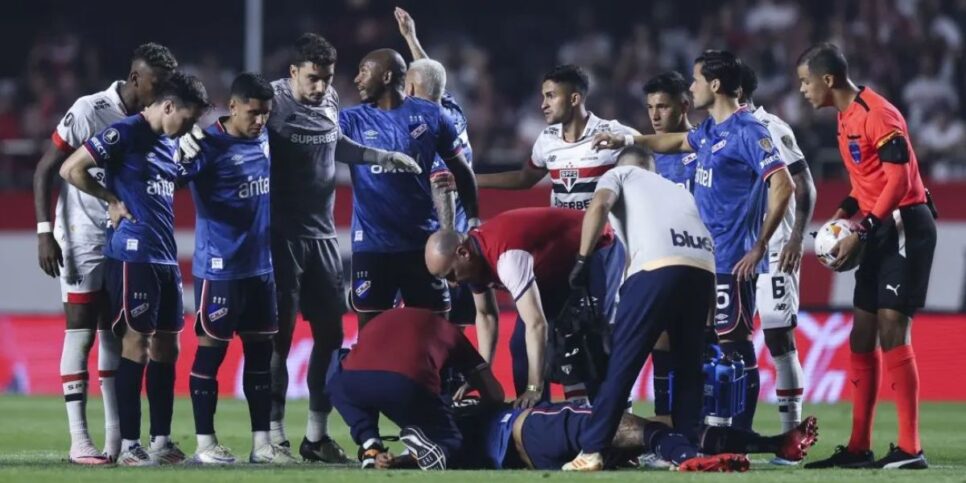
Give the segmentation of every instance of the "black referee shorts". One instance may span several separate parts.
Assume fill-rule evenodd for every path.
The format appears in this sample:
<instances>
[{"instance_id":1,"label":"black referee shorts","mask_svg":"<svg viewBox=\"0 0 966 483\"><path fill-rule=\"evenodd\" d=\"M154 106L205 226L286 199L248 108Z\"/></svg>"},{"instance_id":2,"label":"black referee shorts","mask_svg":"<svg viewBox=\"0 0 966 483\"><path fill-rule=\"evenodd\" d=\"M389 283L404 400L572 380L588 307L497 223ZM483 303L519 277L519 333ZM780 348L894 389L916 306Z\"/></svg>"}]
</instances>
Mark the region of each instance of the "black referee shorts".
<instances>
[{"instance_id":1,"label":"black referee shorts","mask_svg":"<svg viewBox=\"0 0 966 483\"><path fill-rule=\"evenodd\" d=\"M935 221L926 204L919 204L894 210L891 218L884 219L882 225L868 241L863 259L855 275L856 281L853 303L856 308L874 313L879 309L894 309L912 318L917 309L924 307L937 237Z\"/></svg>"}]
</instances>

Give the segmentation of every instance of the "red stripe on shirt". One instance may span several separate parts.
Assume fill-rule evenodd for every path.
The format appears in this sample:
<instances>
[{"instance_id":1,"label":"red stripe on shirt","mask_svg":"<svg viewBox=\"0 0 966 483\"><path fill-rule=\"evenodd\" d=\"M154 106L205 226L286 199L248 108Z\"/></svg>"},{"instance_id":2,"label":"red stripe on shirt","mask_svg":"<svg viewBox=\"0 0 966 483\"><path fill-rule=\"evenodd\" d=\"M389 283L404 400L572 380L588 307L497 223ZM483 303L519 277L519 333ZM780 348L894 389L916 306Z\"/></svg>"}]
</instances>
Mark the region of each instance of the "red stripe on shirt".
<instances>
[{"instance_id":1,"label":"red stripe on shirt","mask_svg":"<svg viewBox=\"0 0 966 483\"><path fill-rule=\"evenodd\" d=\"M54 146L60 151L66 153L72 153L75 149L60 136L58 132L55 131L51 136L51 140Z\"/></svg>"}]
</instances>

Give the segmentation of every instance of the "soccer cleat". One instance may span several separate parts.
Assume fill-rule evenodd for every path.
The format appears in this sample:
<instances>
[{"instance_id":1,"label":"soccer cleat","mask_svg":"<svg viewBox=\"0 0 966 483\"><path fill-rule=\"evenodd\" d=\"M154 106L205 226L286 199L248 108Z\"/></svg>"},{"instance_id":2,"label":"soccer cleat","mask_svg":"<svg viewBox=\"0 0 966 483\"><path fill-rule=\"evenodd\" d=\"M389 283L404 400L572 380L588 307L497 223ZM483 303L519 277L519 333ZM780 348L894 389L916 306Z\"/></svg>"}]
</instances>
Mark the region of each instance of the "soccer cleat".
<instances>
[{"instance_id":1,"label":"soccer cleat","mask_svg":"<svg viewBox=\"0 0 966 483\"><path fill-rule=\"evenodd\" d=\"M750 466L750 462L745 454L723 453L722 454L706 456L698 456L687 460L677 467L677 471L682 472L745 472L749 470Z\"/></svg>"},{"instance_id":2,"label":"soccer cleat","mask_svg":"<svg viewBox=\"0 0 966 483\"><path fill-rule=\"evenodd\" d=\"M603 460L600 453L588 453L580 452L572 461L567 463L561 468L563 471L588 472L601 471L604 467Z\"/></svg>"},{"instance_id":3,"label":"soccer cleat","mask_svg":"<svg viewBox=\"0 0 966 483\"><path fill-rule=\"evenodd\" d=\"M839 445L831 457L805 464L803 468L810 469L845 468L851 469L874 468L874 456L872 451L866 451L859 453L850 452L847 447Z\"/></svg>"},{"instance_id":4,"label":"soccer cleat","mask_svg":"<svg viewBox=\"0 0 966 483\"><path fill-rule=\"evenodd\" d=\"M307 438L303 438L299 449L299 453L305 461L340 464L349 464L351 461L340 446L334 440L327 436L318 442L311 442ZM278 446L285 446L284 443Z\"/></svg>"},{"instance_id":5,"label":"soccer cleat","mask_svg":"<svg viewBox=\"0 0 966 483\"><path fill-rule=\"evenodd\" d=\"M361 463L361 469L370 469L375 467L376 459L379 455L386 452L387 450L381 443L377 443L372 445L367 449L360 447L358 451L358 458Z\"/></svg>"},{"instance_id":6,"label":"soccer cleat","mask_svg":"<svg viewBox=\"0 0 966 483\"><path fill-rule=\"evenodd\" d=\"M640 465L650 469L670 469L674 464L663 459L655 453L650 452L642 455L639 460Z\"/></svg>"},{"instance_id":7,"label":"soccer cleat","mask_svg":"<svg viewBox=\"0 0 966 483\"><path fill-rule=\"evenodd\" d=\"M265 464L286 465L298 463L298 460L291 454L290 449L279 444L265 444L253 450L249 458L249 463L256 464Z\"/></svg>"},{"instance_id":8,"label":"soccer cleat","mask_svg":"<svg viewBox=\"0 0 966 483\"><path fill-rule=\"evenodd\" d=\"M187 457L185 454L174 442L168 441L162 447L155 449L148 449L147 452L151 459L161 465L168 465L179 464L185 461Z\"/></svg>"},{"instance_id":9,"label":"soccer cleat","mask_svg":"<svg viewBox=\"0 0 966 483\"><path fill-rule=\"evenodd\" d=\"M237 460L235 456L231 453L230 449L220 444L216 444L205 448L199 448L191 460L192 463L207 465L227 465L234 464Z\"/></svg>"},{"instance_id":10,"label":"soccer cleat","mask_svg":"<svg viewBox=\"0 0 966 483\"><path fill-rule=\"evenodd\" d=\"M801 463L801 460L790 460L779 457L775 457L769 460L769 464L776 466L782 466L787 467L792 466L796 466Z\"/></svg>"},{"instance_id":11,"label":"soccer cleat","mask_svg":"<svg viewBox=\"0 0 966 483\"><path fill-rule=\"evenodd\" d=\"M917 454L908 453L890 442L890 449L887 455L874 463L874 467L884 469L928 469L928 464L923 452L921 451Z\"/></svg>"},{"instance_id":12,"label":"soccer cleat","mask_svg":"<svg viewBox=\"0 0 966 483\"><path fill-rule=\"evenodd\" d=\"M92 466L110 464L113 462L111 458L98 450L89 440L76 446L72 445L69 454L68 461L73 464Z\"/></svg>"},{"instance_id":13,"label":"soccer cleat","mask_svg":"<svg viewBox=\"0 0 966 483\"><path fill-rule=\"evenodd\" d=\"M446 456L441 447L427 437L419 427L410 426L402 429L400 433L400 440L406 447L411 455L414 456L420 469L425 470L445 470L447 465Z\"/></svg>"},{"instance_id":14,"label":"soccer cleat","mask_svg":"<svg viewBox=\"0 0 966 483\"><path fill-rule=\"evenodd\" d=\"M780 447L776 454L777 458L772 460L772 464L786 466L794 465L804 459L809 449L817 442L818 436L818 427L816 418L811 416L804 419L798 426L784 433L784 437Z\"/></svg>"},{"instance_id":15,"label":"soccer cleat","mask_svg":"<svg viewBox=\"0 0 966 483\"><path fill-rule=\"evenodd\" d=\"M158 462L151 458L149 454L140 444L136 444L125 451L121 452L116 463L120 466L131 466L135 467L158 466Z\"/></svg>"}]
</instances>

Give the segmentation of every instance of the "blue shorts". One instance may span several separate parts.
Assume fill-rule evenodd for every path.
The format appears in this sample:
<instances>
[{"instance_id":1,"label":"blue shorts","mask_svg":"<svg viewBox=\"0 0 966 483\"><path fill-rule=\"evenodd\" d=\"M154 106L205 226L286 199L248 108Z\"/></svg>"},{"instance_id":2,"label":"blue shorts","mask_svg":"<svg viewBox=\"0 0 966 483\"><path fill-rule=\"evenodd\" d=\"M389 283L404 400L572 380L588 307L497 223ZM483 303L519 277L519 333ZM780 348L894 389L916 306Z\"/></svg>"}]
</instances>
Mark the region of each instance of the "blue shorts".
<instances>
[{"instance_id":1,"label":"blue shorts","mask_svg":"<svg viewBox=\"0 0 966 483\"><path fill-rule=\"evenodd\" d=\"M128 329L148 335L158 332L178 333L183 329L184 323L181 274L178 265L124 262L108 258L106 279L112 313L117 315L112 324L112 330L117 334L122 334Z\"/></svg>"},{"instance_id":2,"label":"blue shorts","mask_svg":"<svg viewBox=\"0 0 966 483\"><path fill-rule=\"evenodd\" d=\"M468 284L462 283L456 286L450 286L449 288L451 303L451 308L449 316L449 320L456 325L474 325L476 317L476 309L473 291Z\"/></svg>"},{"instance_id":3,"label":"blue shorts","mask_svg":"<svg viewBox=\"0 0 966 483\"><path fill-rule=\"evenodd\" d=\"M234 334L274 334L278 332L278 315L276 297L276 287L273 274L269 273L248 278L232 280L210 280L194 277L195 304L198 309L196 316L195 329L197 335L206 335L215 340L230 341Z\"/></svg>"},{"instance_id":4,"label":"blue shorts","mask_svg":"<svg viewBox=\"0 0 966 483\"><path fill-rule=\"evenodd\" d=\"M754 321L753 316L756 310L755 306L756 284L757 275L751 280L738 283L732 274L717 273L716 278L716 290L717 294L714 321L715 330L720 337L739 330L744 331L748 334L752 333L754 329Z\"/></svg>"},{"instance_id":5,"label":"blue shorts","mask_svg":"<svg viewBox=\"0 0 966 483\"><path fill-rule=\"evenodd\" d=\"M524 449L535 469L550 470L559 470L565 464L573 460L580 451L579 438L586 424L590 421L591 409L566 403L542 403L534 407L523 422L521 437Z\"/></svg>"},{"instance_id":6,"label":"blue shorts","mask_svg":"<svg viewBox=\"0 0 966 483\"><path fill-rule=\"evenodd\" d=\"M448 312L451 306L450 291L446 281L429 273L426 267L423 250L418 251L391 253L369 252L352 253L352 282L350 298L353 309L358 312L381 312L395 307L398 293L407 307L423 308L437 312Z\"/></svg>"}]
</instances>

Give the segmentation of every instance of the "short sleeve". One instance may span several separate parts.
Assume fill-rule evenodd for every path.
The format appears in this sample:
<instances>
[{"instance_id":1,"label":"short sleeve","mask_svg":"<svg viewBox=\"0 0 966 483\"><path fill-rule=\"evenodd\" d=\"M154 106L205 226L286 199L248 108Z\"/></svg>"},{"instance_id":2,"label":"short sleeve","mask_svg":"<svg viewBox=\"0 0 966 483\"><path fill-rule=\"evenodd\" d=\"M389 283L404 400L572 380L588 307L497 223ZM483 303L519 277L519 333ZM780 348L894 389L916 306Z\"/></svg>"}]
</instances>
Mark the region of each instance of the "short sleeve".
<instances>
[{"instance_id":1,"label":"short sleeve","mask_svg":"<svg viewBox=\"0 0 966 483\"><path fill-rule=\"evenodd\" d=\"M772 123L768 128L774 145L775 144L782 159L786 165L791 165L799 161L804 160L804 156L791 129L784 125Z\"/></svg>"},{"instance_id":2,"label":"short sleeve","mask_svg":"<svg viewBox=\"0 0 966 483\"><path fill-rule=\"evenodd\" d=\"M628 166L619 166L610 170L599 179L596 186L595 191L608 190L620 195L622 191L622 186L627 174L632 167Z\"/></svg>"},{"instance_id":3,"label":"short sleeve","mask_svg":"<svg viewBox=\"0 0 966 483\"><path fill-rule=\"evenodd\" d=\"M105 167L112 167L117 165L122 162L123 154L133 142L133 131L130 125L123 122L112 124L112 125L106 129L90 137L83 145L90 154L98 166Z\"/></svg>"},{"instance_id":4,"label":"short sleeve","mask_svg":"<svg viewBox=\"0 0 966 483\"><path fill-rule=\"evenodd\" d=\"M505 252L498 258L496 270L497 275L503 285L509 292L514 300L518 300L535 280L534 269L534 262L531 254L523 250L514 249Z\"/></svg>"},{"instance_id":5,"label":"short sleeve","mask_svg":"<svg viewBox=\"0 0 966 483\"><path fill-rule=\"evenodd\" d=\"M611 131L619 135L631 135L636 136L642 134L635 129L615 121L614 120Z\"/></svg>"},{"instance_id":6,"label":"short sleeve","mask_svg":"<svg viewBox=\"0 0 966 483\"><path fill-rule=\"evenodd\" d=\"M357 139L354 135L354 130L351 129L352 121L351 123L350 115L345 112L340 110L338 114L338 125L340 130L343 135L352 139Z\"/></svg>"},{"instance_id":7,"label":"short sleeve","mask_svg":"<svg viewBox=\"0 0 966 483\"><path fill-rule=\"evenodd\" d=\"M693 151L697 152L701 145L701 141L704 136L703 132L706 125L708 121L706 120L697 126L691 129L687 133L687 140Z\"/></svg>"},{"instance_id":8,"label":"short sleeve","mask_svg":"<svg viewBox=\"0 0 966 483\"><path fill-rule=\"evenodd\" d=\"M542 138L542 133L540 138L539 136L533 145L529 162L532 167L540 169L547 169L546 161L541 136Z\"/></svg>"},{"instance_id":9,"label":"short sleeve","mask_svg":"<svg viewBox=\"0 0 966 483\"><path fill-rule=\"evenodd\" d=\"M88 139L95 134L92 129L93 124L92 119L93 111L88 101L84 99L78 99L71 107L58 124L52 136L52 141L57 148L64 152L71 152L77 149Z\"/></svg>"},{"instance_id":10,"label":"short sleeve","mask_svg":"<svg viewBox=\"0 0 966 483\"><path fill-rule=\"evenodd\" d=\"M457 131L455 124L450 116L448 115L440 108L439 113L439 119L437 145L436 149L437 153L442 159L447 160L455 158L462 150L462 142Z\"/></svg>"},{"instance_id":11,"label":"short sleeve","mask_svg":"<svg viewBox=\"0 0 966 483\"><path fill-rule=\"evenodd\" d=\"M890 109L879 108L870 111L866 117L866 133L876 150L880 148L889 141L898 136L903 136L905 131L904 127L904 123L899 113Z\"/></svg>"},{"instance_id":12,"label":"short sleeve","mask_svg":"<svg viewBox=\"0 0 966 483\"><path fill-rule=\"evenodd\" d=\"M786 166L773 142L770 134L765 126L759 122L755 122L748 125L742 132L741 139L743 146L744 160L756 173L764 179L774 172Z\"/></svg>"}]
</instances>

